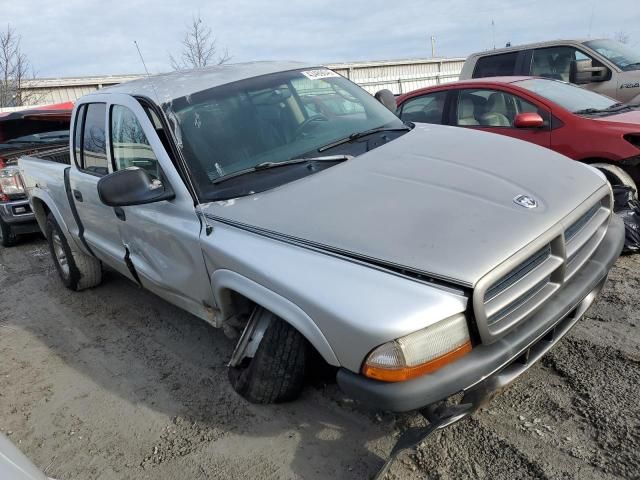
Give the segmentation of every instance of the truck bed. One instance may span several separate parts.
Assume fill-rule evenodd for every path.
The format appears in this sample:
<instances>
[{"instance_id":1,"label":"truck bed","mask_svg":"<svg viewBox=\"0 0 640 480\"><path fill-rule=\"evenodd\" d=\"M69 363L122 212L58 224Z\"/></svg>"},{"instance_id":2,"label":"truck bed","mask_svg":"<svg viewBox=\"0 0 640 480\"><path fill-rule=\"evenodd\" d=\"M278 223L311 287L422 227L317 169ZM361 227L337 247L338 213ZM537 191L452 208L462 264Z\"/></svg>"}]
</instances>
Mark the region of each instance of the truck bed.
<instances>
[{"instance_id":1,"label":"truck bed","mask_svg":"<svg viewBox=\"0 0 640 480\"><path fill-rule=\"evenodd\" d=\"M70 241L75 243L78 233L78 227L69 200L67 176L65 172L70 168L70 156L68 148L59 148L39 153L37 156L23 156L18 161L18 165L23 182L30 198L33 198L33 193L38 193L37 197L45 199L48 207L65 234ZM32 207L42 231L45 232L46 213L42 205L32 202Z\"/></svg>"},{"instance_id":2,"label":"truck bed","mask_svg":"<svg viewBox=\"0 0 640 480\"><path fill-rule=\"evenodd\" d=\"M40 152L35 155L30 156L33 158L37 158L41 160L49 161L62 164L69 165L71 164L69 146L65 146L63 147L57 147L53 149Z\"/></svg>"}]
</instances>

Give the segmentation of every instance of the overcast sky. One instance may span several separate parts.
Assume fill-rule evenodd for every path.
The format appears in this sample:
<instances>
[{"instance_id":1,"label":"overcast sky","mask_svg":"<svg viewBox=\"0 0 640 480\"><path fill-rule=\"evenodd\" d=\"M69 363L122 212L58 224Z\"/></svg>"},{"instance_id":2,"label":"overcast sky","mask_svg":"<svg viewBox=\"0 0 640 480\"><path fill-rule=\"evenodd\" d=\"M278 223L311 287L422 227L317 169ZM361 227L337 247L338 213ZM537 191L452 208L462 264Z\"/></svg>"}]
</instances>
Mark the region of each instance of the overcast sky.
<instances>
[{"instance_id":1,"label":"overcast sky","mask_svg":"<svg viewBox=\"0 0 640 480\"><path fill-rule=\"evenodd\" d=\"M40 77L135 73L144 71L132 41L137 39L152 74L169 70L169 53L179 53L181 39L192 16L199 14L213 30L221 47L227 47L234 61L285 59L322 63L359 60L393 59L431 56L429 36L436 36L436 56L461 56L493 46L492 19L495 23L495 44L500 47L510 40L514 44L548 39L611 36L622 30L630 36L630 45L640 49L640 0L601 1L585 0L517 1L495 0L424 1L362 0L225 0L110 0L0 0L0 27L8 22L22 37L22 47Z\"/></svg>"}]
</instances>

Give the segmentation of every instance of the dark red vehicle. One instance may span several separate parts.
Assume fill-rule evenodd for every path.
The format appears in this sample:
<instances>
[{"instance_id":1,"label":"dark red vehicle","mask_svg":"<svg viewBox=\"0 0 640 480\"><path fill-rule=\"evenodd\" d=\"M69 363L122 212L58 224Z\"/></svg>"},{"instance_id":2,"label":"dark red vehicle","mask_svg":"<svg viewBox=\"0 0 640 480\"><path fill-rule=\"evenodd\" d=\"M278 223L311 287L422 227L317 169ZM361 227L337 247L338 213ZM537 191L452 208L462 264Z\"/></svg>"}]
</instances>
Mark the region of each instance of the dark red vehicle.
<instances>
[{"instance_id":1,"label":"dark red vehicle","mask_svg":"<svg viewBox=\"0 0 640 480\"><path fill-rule=\"evenodd\" d=\"M621 104L610 98L561 81L532 77L492 77L451 83L417 90L397 97L398 115L405 121L442 124L477 129L509 136L538 144L556 151L573 159L594 165L601 169L612 183L629 185L635 187L640 181L640 105Z\"/></svg>"}]
</instances>

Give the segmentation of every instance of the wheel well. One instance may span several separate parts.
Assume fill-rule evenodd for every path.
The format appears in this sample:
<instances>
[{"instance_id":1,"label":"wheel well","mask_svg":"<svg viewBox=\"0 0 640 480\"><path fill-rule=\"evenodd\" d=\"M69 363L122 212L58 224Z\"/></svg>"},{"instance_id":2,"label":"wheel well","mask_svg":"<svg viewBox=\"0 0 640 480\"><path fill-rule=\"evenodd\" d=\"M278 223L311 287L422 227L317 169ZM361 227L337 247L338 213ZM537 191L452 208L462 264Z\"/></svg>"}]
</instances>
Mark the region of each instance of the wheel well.
<instances>
[{"instance_id":1,"label":"wheel well","mask_svg":"<svg viewBox=\"0 0 640 480\"><path fill-rule=\"evenodd\" d=\"M601 163L605 163L622 169L632 178L636 185L640 185L640 166L623 165L620 161L613 161L606 158L591 157L580 160L582 162L588 164ZM608 179L611 180L609 176L606 172L603 172Z\"/></svg>"},{"instance_id":2,"label":"wheel well","mask_svg":"<svg viewBox=\"0 0 640 480\"><path fill-rule=\"evenodd\" d=\"M256 307L261 307L266 310L271 311L266 307L256 302L239 292L228 288L220 292L220 307L223 317L221 323L222 328L226 331L230 330L235 330L239 338L243 331L252 313ZM305 338L312 353L312 358L329 366L329 365L312 343L293 323L282 317L276 316L286 322L300 333Z\"/></svg>"},{"instance_id":3,"label":"wheel well","mask_svg":"<svg viewBox=\"0 0 640 480\"><path fill-rule=\"evenodd\" d=\"M38 198L32 198L32 206L36 220L42 232L46 237L46 223L47 217L50 212L49 208L45 202Z\"/></svg>"},{"instance_id":4,"label":"wheel well","mask_svg":"<svg viewBox=\"0 0 640 480\"><path fill-rule=\"evenodd\" d=\"M615 163L610 160L605 158L591 157L589 158L581 159L580 161L587 164L600 163L606 163L614 165Z\"/></svg>"}]
</instances>

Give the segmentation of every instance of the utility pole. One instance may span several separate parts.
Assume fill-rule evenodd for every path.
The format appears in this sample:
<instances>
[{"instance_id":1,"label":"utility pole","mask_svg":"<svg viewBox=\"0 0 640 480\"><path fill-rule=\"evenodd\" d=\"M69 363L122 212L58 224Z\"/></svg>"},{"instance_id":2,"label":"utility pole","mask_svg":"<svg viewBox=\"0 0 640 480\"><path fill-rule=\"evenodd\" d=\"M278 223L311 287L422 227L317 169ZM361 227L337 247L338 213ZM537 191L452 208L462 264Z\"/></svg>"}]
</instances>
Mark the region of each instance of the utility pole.
<instances>
[{"instance_id":1,"label":"utility pole","mask_svg":"<svg viewBox=\"0 0 640 480\"><path fill-rule=\"evenodd\" d=\"M495 50L496 49L495 38L495 23L493 19L492 19L491 23L492 31L493 49Z\"/></svg>"},{"instance_id":2,"label":"utility pole","mask_svg":"<svg viewBox=\"0 0 640 480\"><path fill-rule=\"evenodd\" d=\"M431 57L434 58L435 58L435 43L436 39L435 36L431 36L430 38L431 42Z\"/></svg>"}]
</instances>

